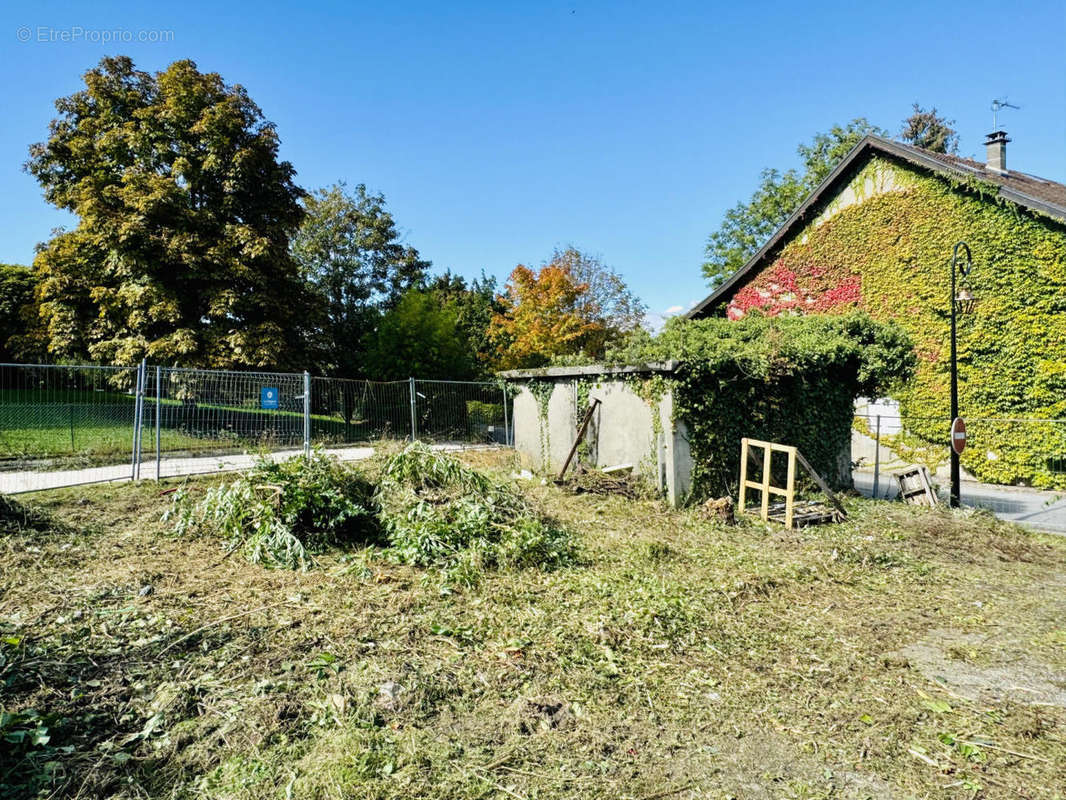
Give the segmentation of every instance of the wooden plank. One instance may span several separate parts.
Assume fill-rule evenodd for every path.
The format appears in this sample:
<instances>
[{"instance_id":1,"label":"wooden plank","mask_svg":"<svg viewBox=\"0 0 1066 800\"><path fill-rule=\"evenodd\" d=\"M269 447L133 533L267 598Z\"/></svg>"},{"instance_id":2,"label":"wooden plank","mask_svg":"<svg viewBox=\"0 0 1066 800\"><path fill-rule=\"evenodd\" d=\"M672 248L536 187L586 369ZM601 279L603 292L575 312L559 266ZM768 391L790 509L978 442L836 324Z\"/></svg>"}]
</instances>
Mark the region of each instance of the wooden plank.
<instances>
[{"instance_id":1,"label":"wooden plank","mask_svg":"<svg viewBox=\"0 0 1066 800\"><path fill-rule=\"evenodd\" d=\"M560 471L557 476L556 480L561 482L584 436L592 416L595 410L601 402L599 398L594 398L585 414L569 453Z\"/></svg>"},{"instance_id":2,"label":"wooden plank","mask_svg":"<svg viewBox=\"0 0 1066 800\"><path fill-rule=\"evenodd\" d=\"M797 450L797 457L800 463L811 476L819 487L846 520L847 514L842 504L823 479L813 468L801 453Z\"/></svg>"},{"instance_id":3,"label":"wooden plank","mask_svg":"<svg viewBox=\"0 0 1066 800\"><path fill-rule=\"evenodd\" d=\"M770 494L769 490L771 477L771 470L772 448L768 446L764 447L763 470L762 492L761 507L761 517L765 522L768 518L769 500Z\"/></svg>"},{"instance_id":4,"label":"wooden plank","mask_svg":"<svg viewBox=\"0 0 1066 800\"><path fill-rule=\"evenodd\" d=\"M745 513L746 507L746 488L748 487L747 474L748 444L749 440L746 438L742 438L741 445L741 461L740 482L738 504L738 510L740 514Z\"/></svg>"},{"instance_id":5,"label":"wooden plank","mask_svg":"<svg viewBox=\"0 0 1066 800\"><path fill-rule=\"evenodd\" d=\"M749 444L754 446L779 452L793 452L797 450L796 446L785 445L777 443L751 439L745 439Z\"/></svg>"},{"instance_id":6,"label":"wooden plank","mask_svg":"<svg viewBox=\"0 0 1066 800\"><path fill-rule=\"evenodd\" d=\"M788 453L788 460L786 486L786 508L785 512L786 522L786 526L791 529L793 526L794 502L795 498L795 471L797 450L794 449Z\"/></svg>"}]
</instances>

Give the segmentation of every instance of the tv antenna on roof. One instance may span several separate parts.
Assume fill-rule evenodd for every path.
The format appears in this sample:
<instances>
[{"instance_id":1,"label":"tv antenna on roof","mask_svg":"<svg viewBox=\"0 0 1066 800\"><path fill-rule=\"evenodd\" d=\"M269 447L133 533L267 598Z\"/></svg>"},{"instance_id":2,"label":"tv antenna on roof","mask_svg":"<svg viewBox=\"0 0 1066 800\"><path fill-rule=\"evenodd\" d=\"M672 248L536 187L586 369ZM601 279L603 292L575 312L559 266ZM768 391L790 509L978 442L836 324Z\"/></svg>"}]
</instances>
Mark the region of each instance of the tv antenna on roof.
<instances>
[{"instance_id":1,"label":"tv antenna on roof","mask_svg":"<svg viewBox=\"0 0 1066 800\"><path fill-rule=\"evenodd\" d=\"M1006 101L1006 98L993 100L991 107L993 114L993 130L998 132L998 114L1001 109L1008 108L1017 110L1021 110L1019 106L1010 103Z\"/></svg>"}]
</instances>

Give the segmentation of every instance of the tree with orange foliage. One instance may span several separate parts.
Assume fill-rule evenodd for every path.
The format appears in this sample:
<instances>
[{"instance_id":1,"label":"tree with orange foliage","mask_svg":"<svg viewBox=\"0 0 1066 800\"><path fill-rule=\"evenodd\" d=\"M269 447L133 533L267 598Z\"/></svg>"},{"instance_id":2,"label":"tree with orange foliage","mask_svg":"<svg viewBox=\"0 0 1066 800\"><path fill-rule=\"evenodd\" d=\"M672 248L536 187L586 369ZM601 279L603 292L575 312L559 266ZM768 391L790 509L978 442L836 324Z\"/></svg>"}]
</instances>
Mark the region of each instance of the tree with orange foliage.
<instances>
[{"instance_id":1,"label":"tree with orange foliage","mask_svg":"<svg viewBox=\"0 0 1066 800\"><path fill-rule=\"evenodd\" d=\"M503 309L494 315L487 334L497 347L498 365L502 369L545 366L556 357L581 354L590 359L602 358L605 345L638 326L643 313L643 306L629 291L619 276L599 261L571 247L554 253L552 259L537 272L521 264L514 269L499 300Z\"/></svg>"}]
</instances>

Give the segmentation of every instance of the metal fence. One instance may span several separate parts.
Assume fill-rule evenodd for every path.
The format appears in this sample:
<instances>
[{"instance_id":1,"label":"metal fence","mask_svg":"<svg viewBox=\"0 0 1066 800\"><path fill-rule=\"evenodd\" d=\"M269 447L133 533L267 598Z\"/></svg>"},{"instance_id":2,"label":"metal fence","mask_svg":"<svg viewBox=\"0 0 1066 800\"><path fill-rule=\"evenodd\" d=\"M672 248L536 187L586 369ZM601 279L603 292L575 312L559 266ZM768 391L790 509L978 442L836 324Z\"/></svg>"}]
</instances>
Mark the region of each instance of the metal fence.
<instances>
[{"instance_id":1,"label":"metal fence","mask_svg":"<svg viewBox=\"0 0 1066 800\"><path fill-rule=\"evenodd\" d=\"M15 464L65 460L71 464L89 464L122 456L130 459L133 437L138 367L78 366L55 366L0 364L0 463Z\"/></svg>"},{"instance_id":2,"label":"metal fence","mask_svg":"<svg viewBox=\"0 0 1066 800\"><path fill-rule=\"evenodd\" d=\"M963 504L1008 513L1018 512L1035 503L1053 502L1057 492L1066 491L1066 419L1002 418L966 418L967 444L961 458ZM949 481L950 448L949 431L951 420L947 417L927 417L886 414L860 413L855 416L852 441L853 476L857 490L870 496L894 498L900 489L895 474L915 465L924 466L945 498Z\"/></svg>"},{"instance_id":3,"label":"metal fence","mask_svg":"<svg viewBox=\"0 0 1066 800\"><path fill-rule=\"evenodd\" d=\"M298 454L316 445L335 450L341 458L367 456L366 446L381 439L417 439L458 445L510 443L507 401L503 389L496 383L412 379L390 382L313 377L306 373L223 371L142 365L135 367L110 367L0 364L0 492L12 492L129 478L155 478L241 468L263 452Z\"/></svg>"}]
</instances>

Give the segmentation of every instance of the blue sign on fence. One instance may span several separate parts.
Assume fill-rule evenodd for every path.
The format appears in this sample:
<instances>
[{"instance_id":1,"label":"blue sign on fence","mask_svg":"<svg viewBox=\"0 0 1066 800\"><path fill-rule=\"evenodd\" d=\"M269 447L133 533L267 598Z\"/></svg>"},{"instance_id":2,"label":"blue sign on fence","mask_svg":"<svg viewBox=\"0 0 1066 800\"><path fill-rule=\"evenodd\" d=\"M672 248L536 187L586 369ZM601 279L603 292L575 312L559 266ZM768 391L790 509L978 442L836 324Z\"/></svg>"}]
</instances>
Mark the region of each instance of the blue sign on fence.
<instances>
[{"instance_id":1,"label":"blue sign on fence","mask_svg":"<svg viewBox=\"0 0 1066 800\"><path fill-rule=\"evenodd\" d=\"M279 391L277 387L261 387L261 408L275 410L279 408Z\"/></svg>"}]
</instances>

